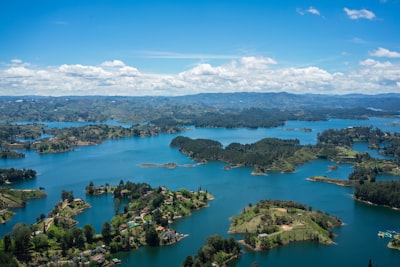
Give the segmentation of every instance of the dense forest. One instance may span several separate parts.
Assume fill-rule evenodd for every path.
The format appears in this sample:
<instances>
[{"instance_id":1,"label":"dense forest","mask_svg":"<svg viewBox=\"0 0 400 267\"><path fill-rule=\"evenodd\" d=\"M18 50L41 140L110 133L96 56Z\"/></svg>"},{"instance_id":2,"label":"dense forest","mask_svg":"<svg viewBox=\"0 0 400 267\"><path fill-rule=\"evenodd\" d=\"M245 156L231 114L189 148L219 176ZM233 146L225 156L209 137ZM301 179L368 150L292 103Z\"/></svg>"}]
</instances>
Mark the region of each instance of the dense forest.
<instances>
[{"instance_id":1,"label":"dense forest","mask_svg":"<svg viewBox=\"0 0 400 267\"><path fill-rule=\"evenodd\" d=\"M400 181L379 181L372 183L364 183L360 184L355 187L354 196L355 198L360 200L370 202L379 205L388 206L394 208L400 208Z\"/></svg>"},{"instance_id":2,"label":"dense forest","mask_svg":"<svg viewBox=\"0 0 400 267\"><path fill-rule=\"evenodd\" d=\"M232 143L223 149L219 142L211 140L201 139L194 140L187 137L177 137L170 142L172 147L179 147L180 151L199 161L219 160L234 165L253 166L260 172L264 172L268 170L279 170L287 172L294 171L295 166L299 165L308 161L316 158L313 148L309 146L301 146L298 140L284 140L273 138L265 138L253 144L246 144Z\"/></svg>"},{"instance_id":3,"label":"dense forest","mask_svg":"<svg viewBox=\"0 0 400 267\"><path fill-rule=\"evenodd\" d=\"M233 165L252 166L259 173L263 173L269 170L279 170L284 172L293 171L296 166L317 158L325 158L337 162L343 162L354 163L356 169L349 179L354 180L375 180L376 174L383 173L399 174L397 161L393 160L376 159L372 157L367 153L362 153L352 150L350 146L357 141L369 141L374 140L374 144L373 148L379 148L381 144L385 144L385 148L395 146L400 139L400 135L395 134L385 133L378 129L373 129L369 127L354 127L350 129L336 130L327 130L318 135L318 143L315 145L301 145L298 140L284 140L273 138L266 138L252 144L246 144L232 143L223 148L221 143L217 141L205 139L193 139L186 137L179 136L173 139L170 145L173 147L178 147L180 151L201 162L212 160L219 160ZM383 136L379 139L377 136ZM349 135L345 134L350 131Z\"/></svg>"}]
</instances>

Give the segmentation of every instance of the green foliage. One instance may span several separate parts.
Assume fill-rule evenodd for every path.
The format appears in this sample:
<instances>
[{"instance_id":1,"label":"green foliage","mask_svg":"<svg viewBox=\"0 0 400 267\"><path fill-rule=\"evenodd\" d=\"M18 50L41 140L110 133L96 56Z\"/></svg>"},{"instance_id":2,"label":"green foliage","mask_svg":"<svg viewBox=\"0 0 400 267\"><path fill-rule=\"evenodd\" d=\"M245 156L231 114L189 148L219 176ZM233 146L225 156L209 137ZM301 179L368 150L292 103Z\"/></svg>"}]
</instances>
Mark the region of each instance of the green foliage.
<instances>
[{"instance_id":1,"label":"green foliage","mask_svg":"<svg viewBox=\"0 0 400 267\"><path fill-rule=\"evenodd\" d=\"M146 225L145 228L145 237L146 243L150 246L159 246L160 244L160 239L158 234L154 226L152 225Z\"/></svg>"},{"instance_id":2,"label":"green foliage","mask_svg":"<svg viewBox=\"0 0 400 267\"><path fill-rule=\"evenodd\" d=\"M112 234L111 225L110 225L107 221L103 223L101 232L103 239L107 245L111 240L112 236Z\"/></svg>"},{"instance_id":3,"label":"green foliage","mask_svg":"<svg viewBox=\"0 0 400 267\"><path fill-rule=\"evenodd\" d=\"M62 190L61 197L62 201L68 200L66 201L71 202L72 202L74 198L73 192L71 191Z\"/></svg>"},{"instance_id":4,"label":"green foliage","mask_svg":"<svg viewBox=\"0 0 400 267\"><path fill-rule=\"evenodd\" d=\"M15 251L19 254L26 254L31 246L31 232L30 228L26 225L22 223L19 223L13 226L13 234L15 241Z\"/></svg>"},{"instance_id":5,"label":"green foliage","mask_svg":"<svg viewBox=\"0 0 400 267\"><path fill-rule=\"evenodd\" d=\"M204 139L192 139L180 136L172 140L171 146L179 147L180 151L199 161L220 160L232 164L258 167L262 171L270 169L273 170L294 171L294 166L298 165L316 158L310 146L301 146L298 140L282 140L274 138L265 138L253 144L248 144L244 145L237 143L233 143L222 149L222 144L216 141Z\"/></svg>"},{"instance_id":6,"label":"green foliage","mask_svg":"<svg viewBox=\"0 0 400 267\"><path fill-rule=\"evenodd\" d=\"M11 183L23 180L29 179L36 178L37 174L35 170L29 169L25 169L19 170L21 169L8 168L10 169L0 169L0 184L2 184L6 182L11 182Z\"/></svg>"},{"instance_id":7,"label":"green foliage","mask_svg":"<svg viewBox=\"0 0 400 267\"><path fill-rule=\"evenodd\" d=\"M16 260L12 255L12 254L1 251L0 252L0 266L14 267L18 267L19 266L17 261Z\"/></svg>"},{"instance_id":8,"label":"green foliage","mask_svg":"<svg viewBox=\"0 0 400 267\"><path fill-rule=\"evenodd\" d=\"M225 239L218 235L213 235L206 238L206 244L199 249L197 254L194 259L190 256L186 257L185 261L183 262L182 266L186 267L197 266L211 266L215 263L218 266L222 266L234 258L237 258L240 254L240 246L233 238Z\"/></svg>"},{"instance_id":9,"label":"green foliage","mask_svg":"<svg viewBox=\"0 0 400 267\"><path fill-rule=\"evenodd\" d=\"M94 226L89 224L85 224L83 228L85 238L88 243L92 243L93 241L94 236L95 234L95 230Z\"/></svg>"},{"instance_id":10,"label":"green foliage","mask_svg":"<svg viewBox=\"0 0 400 267\"><path fill-rule=\"evenodd\" d=\"M246 207L240 215L232 218L232 223L230 228L230 232L243 234L245 243L254 248L262 250L268 249L295 241L311 240L323 243L332 243L332 235L330 232L331 228L341 225L341 221L337 218L319 211L313 212L303 204L291 201L271 200L263 200L255 205Z\"/></svg>"},{"instance_id":11,"label":"green foliage","mask_svg":"<svg viewBox=\"0 0 400 267\"><path fill-rule=\"evenodd\" d=\"M400 208L400 181L381 181L373 183L365 183L355 186L354 197L361 200L371 202L378 205L383 205L395 208Z\"/></svg>"}]
</instances>

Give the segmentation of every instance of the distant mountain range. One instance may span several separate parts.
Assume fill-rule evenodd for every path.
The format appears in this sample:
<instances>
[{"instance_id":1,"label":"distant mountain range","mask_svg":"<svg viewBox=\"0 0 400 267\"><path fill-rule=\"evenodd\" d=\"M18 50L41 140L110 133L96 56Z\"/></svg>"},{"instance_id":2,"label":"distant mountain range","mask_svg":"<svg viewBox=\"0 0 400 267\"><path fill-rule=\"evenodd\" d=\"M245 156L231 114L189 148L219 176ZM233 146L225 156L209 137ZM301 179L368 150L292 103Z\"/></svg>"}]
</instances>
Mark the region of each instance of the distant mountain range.
<instances>
[{"instance_id":1,"label":"distant mountain range","mask_svg":"<svg viewBox=\"0 0 400 267\"><path fill-rule=\"evenodd\" d=\"M366 95L359 94L337 95L303 94L275 93L240 92L242 93L203 93L194 95L176 96L175 97L163 96L132 97L126 96L76 96L50 97L48 98L88 99L95 99L100 100L111 99L127 101L142 102L157 106L162 105L204 105L216 108L227 109L263 108L294 109L334 108L370 108L375 110L394 111L400 111L400 94L388 94ZM43 96L2 96L0 100L10 99L8 100L47 98Z\"/></svg>"},{"instance_id":2,"label":"distant mountain range","mask_svg":"<svg viewBox=\"0 0 400 267\"><path fill-rule=\"evenodd\" d=\"M302 95L285 93L260 93L245 92L241 93L206 93L174 97L167 97L165 100L176 103L187 104L200 104L223 108L252 108L250 107L263 108L294 109L335 108L369 108L377 110L394 111L400 111L400 94L390 94L368 95L355 94L343 95L328 95L306 94Z\"/></svg>"}]
</instances>

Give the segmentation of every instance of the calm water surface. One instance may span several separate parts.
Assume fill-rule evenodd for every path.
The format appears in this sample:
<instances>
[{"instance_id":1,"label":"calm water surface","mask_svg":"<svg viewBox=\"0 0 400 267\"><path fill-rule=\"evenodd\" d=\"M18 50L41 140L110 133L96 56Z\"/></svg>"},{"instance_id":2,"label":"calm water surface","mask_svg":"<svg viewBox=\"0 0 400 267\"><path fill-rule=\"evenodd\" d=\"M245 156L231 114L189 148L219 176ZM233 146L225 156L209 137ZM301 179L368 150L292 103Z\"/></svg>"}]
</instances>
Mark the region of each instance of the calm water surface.
<instances>
[{"instance_id":1,"label":"calm water surface","mask_svg":"<svg viewBox=\"0 0 400 267\"><path fill-rule=\"evenodd\" d=\"M75 217L82 226L87 223L93 224L99 233L104 221L110 220L114 213L114 204L111 196L88 197L84 193L84 188L91 180L96 184L117 184L120 180L136 182L147 182L153 186L164 185L173 190L184 188L196 190L199 186L213 193L215 197L208 208L195 212L192 216L176 221L173 226L180 232L190 235L176 245L157 248L144 248L128 253L121 253L116 255L122 259L122 266L179 266L188 255L195 255L199 247L203 245L207 236L217 233L228 238L229 217L239 214L249 203L253 204L263 199L278 199L299 201L320 210L339 216L347 225L334 229L337 235L335 239L336 245L328 246L305 242L293 244L263 252L254 252L244 249L244 253L238 261L233 262L230 266L249 266L256 261L259 266L367 266L369 258L379 266L400 266L400 252L391 250L386 247L388 240L377 238L377 231L389 229L400 231L400 211L394 211L386 208L370 206L354 201L351 196L353 189L329 184L309 182L306 178L313 175L325 175L345 180L353 167L348 164L341 164L339 169L330 172L329 167L334 163L323 160L317 160L298 167L295 173L283 174L278 172L270 173L266 176L251 176L251 168L241 168L224 171L224 163L212 162L192 168L179 167L174 169L139 167L143 163L155 163L162 164L170 162L181 164L193 163L188 157L169 147L170 142L176 135L161 135L156 137L140 138L130 138L108 141L98 146L82 147L73 152L48 155L39 155L34 152L27 152L25 159L14 159L0 160L0 168L33 168L41 175L35 180L13 185L16 188L36 188L43 186L48 195L45 199L31 200L25 208L15 210L16 214L10 222L0 226L1 236L10 231L16 222L33 223L41 213L47 214L61 197L61 190L72 190L75 196L83 198L94 207ZM193 128L182 134L194 138L208 138L218 140L225 146L232 142L251 143L266 137L274 137L290 139L297 138L303 144L314 144L317 140L317 133L329 128L339 129L357 125L378 127L385 131L400 132L400 127L388 125L396 120L373 118L367 121L343 120L332 120L324 122L310 122L288 121L285 126L269 129L199 129ZM356 144L356 149L370 152L365 144ZM380 176L378 180L400 179L392 176ZM51 127L65 127L60 123L52 123ZM313 132L303 132L300 128L310 128ZM235 235L235 239L240 239L241 235ZM73 123L67 126L77 126Z\"/></svg>"}]
</instances>

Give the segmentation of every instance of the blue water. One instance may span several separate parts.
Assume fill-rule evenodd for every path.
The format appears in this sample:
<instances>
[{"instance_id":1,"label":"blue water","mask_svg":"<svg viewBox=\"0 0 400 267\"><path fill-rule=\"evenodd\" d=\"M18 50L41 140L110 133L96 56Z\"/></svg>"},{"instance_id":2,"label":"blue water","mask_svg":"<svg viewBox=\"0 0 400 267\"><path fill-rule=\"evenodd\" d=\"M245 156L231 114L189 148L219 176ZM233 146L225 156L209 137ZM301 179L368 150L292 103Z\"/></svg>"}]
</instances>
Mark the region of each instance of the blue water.
<instances>
[{"instance_id":1,"label":"blue water","mask_svg":"<svg viewBox=\"0 0 400 267\"><path fill-rule=\"evenodd\" d=\"M254 252L244 249L244 253L240 259L232 263L231 266L249 266L256 261L259 266L367 266L369 258L379 266L400 266L400 252L391 250L386 247L388 240L377 238L377 231L389 229L400 230L400 212L380 207L371 206L354 201L351 196L353 189L330 184L309 182L306 178L313 175L322 175L342 179L347 179L348 174L352 172L352 165L341 163L339 169L330 171L328 167L335 164L324 160L317 160L298 167L294 173L284 174L277 172L270 173L266 176L251 176L251 168L239 168L228 171L224 170L224 162L211 162L191 168L180 167L173 169L140 167L141 163L155 163L162 164L170 162L181 164L195 163L175 148L169 147L171 140L179 134L140 138L127 138L119 140L111 140L96 146L80 147L72 152L57 154L39 155L31 151L26 152L26 158L0 160L0 168L32 168L38 171L39 175L35 180L12 185L16 188L33 188L44 187L48 196L44 199L30 200L25 208L15 210L16 214L10 222L0 226L0 235L10 232L16 222L34 223L39 214L49 212L60 198L62 190L72 190L75 196L83 198L94 207L75 217L81 226L87 223L93 224L99 233L104 221L109 221L114 213L114 204L111 196L86 197L84 190L91 180L96 184L117 184L121 179L136 182L147 182L153 186L164 185L173 190L184 188L196 190L200 186L214 194L215 198L208 208L196 211L192 216L176 221L173 226L180 232L190 235L176 245L157 248L144 248L128 253L121 253L116 255L122 259L122 266L179 266L188 255L195 255L199 247L203 245L207 236L217 233L228 238L229 217L239 214L249 203L253 204L262 199L272 199L295 200L338 216L345 222L345 226L335 229L337 235L335 239L336 245L328 246L311 243L297 243L263 252ZM374 118L367 121L345 120L333 120L321 122L310 122L288 121L285 126L269 129L201 129L193 128L181 134L193 138L208 138L218 140L225 146L232 142L251 143L266 137L299 139L302 144L315 144L317 140L317 133L329 128L339 129L350 126L376 126L385 131L400 132L400 127L388 125L397 120ZM392 176L379 176L378 180L400 179ZM302 127L312 129L312 133L300 131ZM359 146L365 151L369 148ZM240 234L234 238L241 239Z\"/></svg>"}]
</instances>

